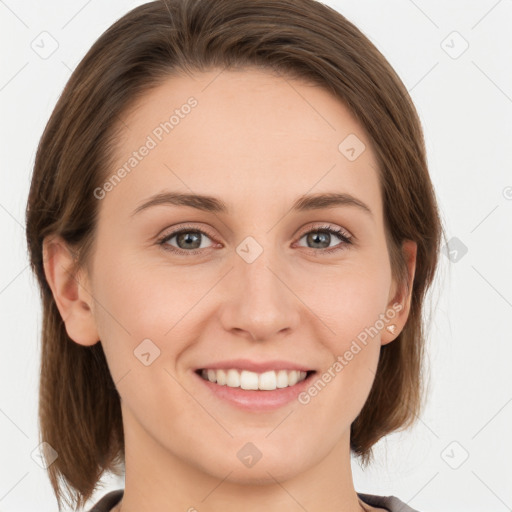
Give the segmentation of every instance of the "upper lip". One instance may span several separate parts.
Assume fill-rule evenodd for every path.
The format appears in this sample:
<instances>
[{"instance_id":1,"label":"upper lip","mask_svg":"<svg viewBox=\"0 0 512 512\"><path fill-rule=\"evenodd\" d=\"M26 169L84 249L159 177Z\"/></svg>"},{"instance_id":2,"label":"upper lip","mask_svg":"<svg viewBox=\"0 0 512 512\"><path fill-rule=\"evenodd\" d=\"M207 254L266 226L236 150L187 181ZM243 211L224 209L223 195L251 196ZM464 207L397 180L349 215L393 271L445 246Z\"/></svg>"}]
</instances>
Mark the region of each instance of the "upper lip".
<instances>
[{"instance_id":1,"label":"upper lip","mask_svg":"<svg viewBox=\"0 0 512 512\"><path fill-rule=\"evenodd\" d=\"M197 368L197 370L208 369L228 369L247 370L259 373L273 370L275 371L282 370L313 371L311 368L304 365L284 360L260 361L253 361L246 359L234 359L232 360L226 360L213 363L208 363L204 366Z\"/></svg>"}]
</instances>

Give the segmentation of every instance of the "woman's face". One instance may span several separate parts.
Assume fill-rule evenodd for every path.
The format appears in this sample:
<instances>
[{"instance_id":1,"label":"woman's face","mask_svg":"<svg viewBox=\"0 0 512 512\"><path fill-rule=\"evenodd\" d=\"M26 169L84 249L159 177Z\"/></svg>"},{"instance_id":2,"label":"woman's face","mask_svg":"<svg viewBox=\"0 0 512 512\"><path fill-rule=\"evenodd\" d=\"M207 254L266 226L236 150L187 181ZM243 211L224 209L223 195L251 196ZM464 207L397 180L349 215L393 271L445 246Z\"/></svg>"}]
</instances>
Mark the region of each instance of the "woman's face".
<instances>
[{"instance_id":1,"label":"woman's face","mask_svg":"<svg viewBox=\"0 0 512 512\"><path fill-rule=\"evenodd\" d=\"M239 72L217 70L185 77L174 77L147 94L122 119L123 126L115 162L103 187L95 191L100 208L95 244L86 288L90 293L91 320L104 349L111 373L121 397L127 450L152 464L173 461L217 477L243 482L287 479L330 459L333 465L348 457L350 426L363 406L373 382L381 345L396 338L383 328L393 322L402 328L406 314L396 305L403 298L393 282L386 243L376 161L368 137L342 104L321 88L254 70ZM312 200L322 194L347 194L360 202ZM200 374L208 376L221 382L208 382Z\"/></svg>"}]
</instances>

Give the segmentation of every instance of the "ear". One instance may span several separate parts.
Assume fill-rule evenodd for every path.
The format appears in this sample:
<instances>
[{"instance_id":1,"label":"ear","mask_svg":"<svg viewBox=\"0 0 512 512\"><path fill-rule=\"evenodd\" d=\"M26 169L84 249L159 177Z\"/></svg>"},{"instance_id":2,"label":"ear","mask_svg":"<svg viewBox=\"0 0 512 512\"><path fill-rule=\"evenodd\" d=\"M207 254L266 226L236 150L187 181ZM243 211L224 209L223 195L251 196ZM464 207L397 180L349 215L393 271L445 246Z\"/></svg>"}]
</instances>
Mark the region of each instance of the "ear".
<instances>
[{"instance_id":1,"label":"ear","mask_svg":"<svg viewBox=\"0 0 512 512\"><path fill-rule=\"evenodd\" d=\"M389 319L382 331L381 340L381 346L389 343L398 337L404 326L409 315L416 266L417 248L417 243L410 240L405 240L402 245L402 253L407 264L408 276L407 282L408 290L405 284L399 287L394 279L389 296L388 306L386 311L393 311L396 313L392 319L390 314L385 314ZM392 324L396 326L394 333L389 332L386 327Z\"/></svg>"},{"instance_id":2,"label":"ear","mask_svg":"<svg viewBox=\"0 0 512 512\"><path fill-rule=\"evenodd\" d=\"M62 238L53 235L43 239L43 264L46 278L61 316L64 322L68 336L76 343L87 346L93 345L99 341L95 320L93 314L93 305L94 300L88 292L89 288L85 272L74 269L75 258L71 250Z\"/></svg>"}]
</instances>

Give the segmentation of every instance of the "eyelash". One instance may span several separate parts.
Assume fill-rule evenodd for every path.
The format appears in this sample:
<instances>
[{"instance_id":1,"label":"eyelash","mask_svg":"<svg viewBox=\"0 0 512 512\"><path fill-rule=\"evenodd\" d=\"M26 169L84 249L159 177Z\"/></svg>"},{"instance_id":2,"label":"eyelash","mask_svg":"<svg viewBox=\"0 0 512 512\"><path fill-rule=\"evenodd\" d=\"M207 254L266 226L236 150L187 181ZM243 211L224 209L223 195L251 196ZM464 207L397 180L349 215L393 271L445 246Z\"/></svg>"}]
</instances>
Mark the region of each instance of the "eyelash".
<instances>
[{"instance_id":1,"label":"eyelash","mask_svg":"<svg viewBox=\"0 0 512 512\"><path fill-rule=\"evenodd\" d=\"M347 245L352 245L352 237L347 235L344 230L326 225L317 227L301 234L298 240L311 233L326 232L338 236L342 242L336 246L323 249L305 248L312 250L319 255L331 254L345 249ZM206 236L214 241L214 237L207 232L201 229L195 228L192 226L186 226L180 229L164 235L156 241L165 250L180 255L192 256L200 253L206 249L183 250L167 244L167 242L176 236L183 233L192 232L199 233Z\"/></svg>"}]
</instances>

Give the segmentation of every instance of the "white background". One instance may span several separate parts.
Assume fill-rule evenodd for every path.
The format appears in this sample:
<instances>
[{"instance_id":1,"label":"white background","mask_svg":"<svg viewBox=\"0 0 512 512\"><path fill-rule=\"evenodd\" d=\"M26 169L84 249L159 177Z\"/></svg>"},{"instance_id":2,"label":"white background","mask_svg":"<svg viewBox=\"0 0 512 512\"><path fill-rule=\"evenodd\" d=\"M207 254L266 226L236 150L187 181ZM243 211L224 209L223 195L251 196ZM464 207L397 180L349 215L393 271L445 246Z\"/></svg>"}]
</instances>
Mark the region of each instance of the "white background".
<instances>
[{"instance_id":1,"label":"white background","mask_svg":"<svg viewBox=\"0 0 512 512\"><path fill-rule=\"evenodd\" d=\"M422 512L461 511L503 511L512 509L512 427L512 266L512 120L512 1L370 0L326 2L356 24L391 62L409 90L419 112L425 132L430 170L449 237L457 237L469 250L455 262L441 255L439 278L432 296L432 317L428 345L428 365L430 369L430 393L426 409L411 431L392 435L377 444L374 464L363 472L355 460L352 467L357 491L396 496ZM58 509L44 470L30 458L38 443L37 406L41 313L37 286L28 266L24 235L24 213L37 142L69 75L93 43L114 21L142 2L114 0L107 2L79 0L68 1L0 0L0 108L0 237L0 305L2 330L0 366L0 512L29 511L49 512ZM44 60L30 46L46 30L58 43L57 51ZM109 479L92 501L110 490L124 486L122 480ZM463 38L470 46L459 57L453 58L463 47Z\"/></svg>"}]
</instances>

